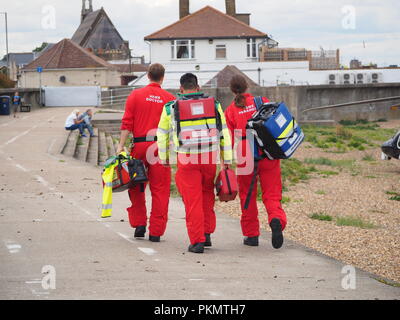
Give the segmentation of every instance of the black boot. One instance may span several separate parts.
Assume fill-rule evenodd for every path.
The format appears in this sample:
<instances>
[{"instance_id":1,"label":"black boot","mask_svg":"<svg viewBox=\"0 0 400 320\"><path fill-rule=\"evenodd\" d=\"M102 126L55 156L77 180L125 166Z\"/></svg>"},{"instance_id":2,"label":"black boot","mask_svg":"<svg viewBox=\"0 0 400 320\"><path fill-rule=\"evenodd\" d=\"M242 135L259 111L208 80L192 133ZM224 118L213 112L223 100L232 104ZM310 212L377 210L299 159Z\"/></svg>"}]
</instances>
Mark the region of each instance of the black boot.
<instances>
[{"instance_id":1,"label":"black boot","mask_svg":"<svg viewBox=\"0 0 400 320\"><path fill-rule=\"evenodd\" d=\"M282 226L280 220L276 218L275 218L271 221L270 225L272 233L272 244L273 248L278 249L282 247L284 240L282 230Z\"/></svg>"},{"instance_id":2,"label":"black boot","mask_svg":"<svg viewBox=\"0 0 400 320\"><path fill-rule=\"evenodd\" d=\"M212 245L211 238L211 234L205 234L206 242L205 240L204 246L207 247L211 247Z\"/></svg>"},{"instance_id":3,"label":"black boot","mask_svg":"<svg viewBox=\"0 0 400 320\"><path fill-rule=\"evenodd\" d=\"M191 245L189 246L188 251L194 253L204 253L204 243L197 243L193 245Z\"/></svg>"},{"instance_id":4,"label":"black boot","mask_svg":"<svg viewBox=\"0 0 400 320\"><path fill-rule=\"evenodd\" d=\"M255 237L246 237L244 240L244 245L251 246L259 246L259 237L257 236Z\"/></svg>"},{"instance_id":5,"label":"black boot","mask_svg":"<svg viewBox=\"0 0 400 320\"><path fill-rule=\"evenodd\" d=\"M160 242L160 236L151 236L150 234L149 239L149 241L154 242Z\"/></svg>"},{"instance_id":6,"label":"black boot","mask_svg":"<svg viewBox=\"0 0 400 320\"><path fill-rule=\"evenodd\" d=\"M144 238L145 236L146 230L146 226L138 226L137 228L136 226L134 237L137 238Z\"/></svg>"}]
</instances>

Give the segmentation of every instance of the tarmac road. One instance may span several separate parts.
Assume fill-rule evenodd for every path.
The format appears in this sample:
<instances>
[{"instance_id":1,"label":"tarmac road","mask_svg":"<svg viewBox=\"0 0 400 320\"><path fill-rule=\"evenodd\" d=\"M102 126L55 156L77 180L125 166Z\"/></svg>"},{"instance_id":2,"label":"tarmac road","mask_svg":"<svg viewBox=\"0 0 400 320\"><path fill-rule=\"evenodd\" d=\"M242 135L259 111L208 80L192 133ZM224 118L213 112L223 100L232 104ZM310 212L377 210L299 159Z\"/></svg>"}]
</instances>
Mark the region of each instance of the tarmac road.
<instances>
[{"instance_id":1,"label":"tarmac road","mask_svg":"<svg viewBox=\"0 0 400 320\"><path fill-rule=\"evenodd\" d=\"M100 220L100 214L102 189L100 180L101 168L59 155L60 148L66 136L63 124L71 109L65 108L50 108L19 115L18 119L0 117L0 299L211 299L400 299L400 288L389 286L375 280L372 275L359 270L355 271L355 282L347 281L351 275L343 264L295 243L286 241L282 250L275 250L270 246L270 233L264 232L259 248L251 248L243 246L239 221L219 212L217 219L217 231L213 237L213 247L200 256L187 252L188 242L184 217L184 208L180 199L171 199L170 216L167 232L160 243L133 239L133 230L129 225L125 208L130 204L126 193L114 195L114 216L109 220Z\"/></svg>"}]
</instances>

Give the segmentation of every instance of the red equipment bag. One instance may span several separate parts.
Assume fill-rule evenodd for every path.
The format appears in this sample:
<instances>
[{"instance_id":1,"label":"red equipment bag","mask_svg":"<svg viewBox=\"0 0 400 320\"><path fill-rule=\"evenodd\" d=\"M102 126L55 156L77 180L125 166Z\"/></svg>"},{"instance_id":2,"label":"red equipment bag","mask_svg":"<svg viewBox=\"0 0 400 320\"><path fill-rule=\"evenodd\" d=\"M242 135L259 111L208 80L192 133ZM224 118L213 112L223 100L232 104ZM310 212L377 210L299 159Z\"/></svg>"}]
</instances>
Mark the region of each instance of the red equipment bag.
<instances>
[{"instance_id":1,"label":"red equipment bag","mask_svg":"<svg viewBox=\"0 0 400 320\"><path fill-rule=\"evenodd\" d=\"M180 146L189 148L192 147L207 146L219 143L219 131L222 131L220 124L218 111L217 111L214 98L199 98L201 99L182 100L178 100L174 108L175 110L175 119Z\"/></svg>"},{"instance_id":2,"label":"red equipment bag","mask_svg":"<svg viewBox=\"0 0 400 320\"><path fill-rule=\"evenodd\" d=\"M129 156L127 157L120 155L119 156L110 158L109 161L118 161L118 165L114 169L114 173L113 177L112 186L113 192L123 192L136 186L140 184L142 192L144 192L144 184L148 181L146 169L142 161L137 159L133 159ZM105 184L103 180L103 188Z\"/></svg>"},{"instance_id":3,"label":"red equipment bag","mask_svg":"<svg viewBox=\"0 0 400 320\"><path fill-rule=\"evenodd\" d=\"M238 193L238 184L236 175L234 171L230 169L223 169L219 174L216 181L216 191L220 201L223 202L234 201Z\"/></svg>"}]
</instances>

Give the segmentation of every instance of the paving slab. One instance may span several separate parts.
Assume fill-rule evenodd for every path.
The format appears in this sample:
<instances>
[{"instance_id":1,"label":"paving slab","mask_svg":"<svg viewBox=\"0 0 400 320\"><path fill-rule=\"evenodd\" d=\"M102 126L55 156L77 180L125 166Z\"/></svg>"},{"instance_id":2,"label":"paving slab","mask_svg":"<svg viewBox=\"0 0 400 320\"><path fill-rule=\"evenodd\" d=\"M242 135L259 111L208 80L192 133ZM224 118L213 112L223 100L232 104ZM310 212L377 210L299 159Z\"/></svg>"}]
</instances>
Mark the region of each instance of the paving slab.
<instances>
[{"instance_id":1,"label":"paving slab","mask_svg":"<svg viewBox=\"0 0 400 320\"><path fill-rule=\"evenodd\" d=\"M2 120L0 130L0 255L0 299L214 299L262 300L289 299L400 299L400 288L389 286L375 280L375 276L339 262L291 241L286 241L281 251L272 249L269 232L264 231L258 248L243 247L239 221L222 213L217 213L217 232L212 236L213 246L202 255L187 253L188 239L186 231L184 207L180 199L171 199L167 232L160 243L152 243L147 240L135 240L125 210L130 204L127 193L115 194L113 218L100 220L102 191L100 176L101 168L59 154L60 147L65 141L64 121L70 112L68 108L41 109L31 113L29 118ZM355 271L355 283L351 281L351 271ZM55 283L45 281L50 275Z\"/></svg>"}]
</instances>

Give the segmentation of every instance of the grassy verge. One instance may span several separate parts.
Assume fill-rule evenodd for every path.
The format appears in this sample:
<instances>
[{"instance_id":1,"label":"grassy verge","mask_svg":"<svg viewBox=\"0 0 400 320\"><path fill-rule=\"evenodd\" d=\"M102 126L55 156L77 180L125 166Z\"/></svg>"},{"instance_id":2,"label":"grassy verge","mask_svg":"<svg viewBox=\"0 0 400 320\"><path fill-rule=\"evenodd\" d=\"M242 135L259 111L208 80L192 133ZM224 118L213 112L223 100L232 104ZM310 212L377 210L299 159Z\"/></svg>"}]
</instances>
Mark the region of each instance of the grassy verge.
<instances>
[{"instance_id":1,"label":"grassy verge","mask_svg":"<svg viewBox=\"0 0 400 320\"><path fill-rule=\"evenodd\" d=\"M335 127L323 127L308 125L302 127L306 136L306 141L310 143L315 147L331 152L340 153L344 153L353 150L358 150L363 151L378 146L383 142L387 140L397 132L393 129L382 129L377 122L370 122L363 120L356 121L341 121L339 125Z\"/></svg>"},{"instance_id":2,"label":"grassy verge","mask_svg":"<svg viewBox=\"0 0 400 320\"><path fill-rule=\"evenodd\" d=\"M338 217L336 220L336 224L339 226L349 226L356 227L364 229L372 229L377 227L372 223L368 222L367 222L360 218L361 217L347 216L341 216L343 217Z\"/></svg>"},{"instance_id":3,"label":"grassy verge","mask_svg":"<svg viewBox=\"0 0 400 320\"><path fill-rule=\"evenodd\" d=\"M310 218L315 220L324 221L333 221L333 217L332 216L321 213L315 213L311 215Z\"/></svg>"},{"instance_id":4,"label":"grassy verge","mask_svg":"<svg viewBox=\"0 0 400 320\"><path fill-rule=\"evenodd\" d=\"M348 226L355 227L363 229L373 229L378 227L374 225L375 224L363 220L362 218L354 216L345 216L337 217L335 218L327 214L323 213L314 213L309 216L311 219L321 221L325 221L330 222L335 221L337 226Z\"/></svg>"}]
</instances>

